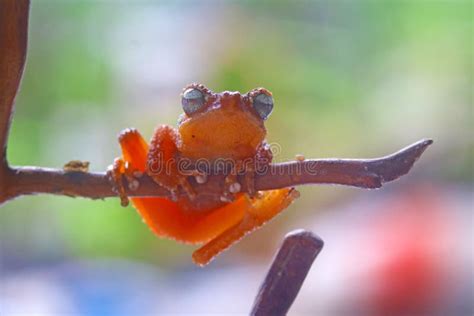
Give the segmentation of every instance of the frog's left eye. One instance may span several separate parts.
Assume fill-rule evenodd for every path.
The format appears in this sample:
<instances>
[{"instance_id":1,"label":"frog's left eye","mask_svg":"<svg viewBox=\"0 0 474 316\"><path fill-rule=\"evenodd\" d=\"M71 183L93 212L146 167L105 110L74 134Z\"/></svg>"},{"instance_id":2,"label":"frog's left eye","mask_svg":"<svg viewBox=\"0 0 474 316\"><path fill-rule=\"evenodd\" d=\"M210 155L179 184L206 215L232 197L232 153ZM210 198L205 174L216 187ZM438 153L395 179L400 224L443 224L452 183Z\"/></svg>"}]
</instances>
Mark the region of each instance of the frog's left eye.
<instances>
[{"instance_id":1,"label":"frog's left eye","mask_svg":"<svg viewBox=\"0 0 474 316\"><path fill-rule=\"evenodd\" d=\"M183 109L186 114L190 115L198 111L204 106L205 102L205 98L204 94L200 90L192 88L193 89L188 89L183 93L182 100L182 105Z\"/></svg>"},{"instance_id":2,"label":"frog's left eye","mask_svg":"<svg viewBox=\"0 0 474 316\"><path fill-rule=\"evenodd\" d=\"M261 93L254 97L253 102L253 106L255 110L258 114L263 120L267 119L270 114L271 114L273 107L273 99L271 96L264 93Z\"/></svg>"}]
</instances>

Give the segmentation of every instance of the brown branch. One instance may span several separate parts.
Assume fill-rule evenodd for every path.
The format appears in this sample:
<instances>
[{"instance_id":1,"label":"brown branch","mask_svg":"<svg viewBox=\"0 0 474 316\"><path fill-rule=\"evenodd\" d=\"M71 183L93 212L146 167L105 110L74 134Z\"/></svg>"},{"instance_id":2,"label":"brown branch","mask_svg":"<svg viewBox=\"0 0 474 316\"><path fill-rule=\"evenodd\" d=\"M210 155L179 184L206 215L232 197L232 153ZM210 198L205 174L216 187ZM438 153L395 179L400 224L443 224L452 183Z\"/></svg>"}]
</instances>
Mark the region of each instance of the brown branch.
<instances>
[{"instance_id":1,"label":"brown branch","mask_svg":"<svg viewBox=\"0 0 474 316\"><path fill-rule=\"evenodd\" d=\"M394 180L407 173L428 146L432 144L432 140L422 140L391 155L376 159L359 160L329 159L297 161L271 165L266 172L256 175L256 190L268 190L306 184L338 184L370 189L382 187L383 183ZM8 184L7 190L0 192L0 203L19 196L43 193L63 195L96 199L116 196L105 173L69 172L63 170L34 167L18 167L9 169L5 179ZM211 176L205 184L197 184L191 176L190 181L198 194L195 207L211 207L217 205L220 201L225 175L220 174ZM136 191L128 190L128 196L169 196L167 190L154 183L147 175L139 179L140 185ZM242 185L242 191L246 192L245 181L240 181ZM124 187L128 187L125 179L124 181Z\"/></svg>"},{"instance_id":2,"label":"brown branch","mask_svg":"<svg viewBox=\"0 0 474 316\"><path fill-rule=\"evenodd\" d=\"M26 58L29 0L0 0L0 204L2 192L6 191L8 183L7 178L9 171L7 160L6 151L8 135L12 117L14 101L20 84Z\"/></svg>"},{"instance_id":3,"label":"brown branch","mask_svg":"<svg viewBox=\"0 0 474 316\"><path fill-rule=\"evenodd\" d=\"M6 163L6 148L8 133L12 115L14 100L17 93L23 71L26 58L27 34L28 24L29 0L2 0L0 3L0 145L2 164Z\"/></svg>"},{"instance_id":4,"label":"brown branch","mask_svg":"<svg viewBox=\"0 0 474 316\"><path fill-rule=\"evenodd\" d=\"M256 297L251 313L251 315L286 315L288 311L295 299L311 267L313 262L323 247L324 243L319 237L310 232L302 230L297 230L286 235L284 240L276 255Z\"/></svg>"},{"instance_id":5,"label":"brown branch","mask_svg":"<svg viewBox=\"0 0 474 316\"><path fill-rule=\"evenodd\" d=\"M43 193L85 197L95 199L116 196L105 173L93 173L68 171L35 167L23 167L9 168L6 158L6 145L13 109L14 100L18 90L24 66L26 54L29 0L0 0L0 7L0 199L0 204L18 196ZM268 190L297 185L322 183L347 185L364 188L379 188L385 182L391 181L407 173L432 140L423 140L391 156L370 160L308 160L301 162L291 162L271 165L269 169L256 177L256 190ZM199 197L192 203L198 208L210 208L222 204L220 197L225 175L210 176L206 184L198 185L191 177L191 181ZM135 191L128 190L129 196L168 196L168 192L154 183L149 177L145 176L140 181L140 187ZM247 190L244 184L241 191Z\"/></svg>"}]
</instances>

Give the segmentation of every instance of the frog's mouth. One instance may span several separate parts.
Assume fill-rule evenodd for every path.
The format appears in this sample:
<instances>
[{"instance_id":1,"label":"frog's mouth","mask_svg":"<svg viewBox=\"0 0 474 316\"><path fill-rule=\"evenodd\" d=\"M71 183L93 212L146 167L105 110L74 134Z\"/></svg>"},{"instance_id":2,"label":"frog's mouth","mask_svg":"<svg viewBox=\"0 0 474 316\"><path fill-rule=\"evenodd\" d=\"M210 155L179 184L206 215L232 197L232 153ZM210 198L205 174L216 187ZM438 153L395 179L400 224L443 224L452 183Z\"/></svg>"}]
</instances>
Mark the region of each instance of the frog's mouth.
<instances>
[{"instance_id":1,"label":"frog's mouth","mask_svg":"<svg viewBox=\"0 0 474 316\"><path fill-rule=\"evenodd\" d=\"M224 109L223 108L212 110L182 122L179 128L181 138L180 151L183 156L195 159L204 158L210 159L227 158L239 160L255 156L257 148L265 138L266 132L263 122L256 117L251 113L242 110Z\"/></svg>"}]
</instances>

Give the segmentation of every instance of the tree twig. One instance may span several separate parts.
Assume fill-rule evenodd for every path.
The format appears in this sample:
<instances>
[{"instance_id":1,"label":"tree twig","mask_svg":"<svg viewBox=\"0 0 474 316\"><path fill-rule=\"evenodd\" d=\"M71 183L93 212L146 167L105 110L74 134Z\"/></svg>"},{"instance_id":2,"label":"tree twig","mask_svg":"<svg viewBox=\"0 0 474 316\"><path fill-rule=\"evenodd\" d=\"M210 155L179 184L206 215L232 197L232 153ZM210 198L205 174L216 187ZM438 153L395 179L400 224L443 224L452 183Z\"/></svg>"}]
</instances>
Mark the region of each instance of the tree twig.
<instances>
[{"instance_id":1,"label":"tree twig","mask_svg":"<svg viewBox=\"0 0 474 316\"><path fill-rule=\"evenodd\" d=\"M14 101L20 84L26 58L29 0L1 0L0 3L0 204L2 201L2 197L7 190L8 182L7 178L9 171L6 153L8 135L12 117Z\"/></svg>"},{"instance_id":2,"label":"tree twig","mask_svg":"<svg viewBox=\"0 0 474 316\"><path fill-rule=\"evenodd\" d=\"M0 102L0 162L4 167L6 164L6 151L7 139L12 116L14 99L17 93L23 71L26 58L28 20L29 4L29 0L1 0L0 5Z\"/></svg>"},{"instance_id":3,"label":"tree twig","mask_svg":"<svg viewBox=\"0 0 474 316\"><path fill-rule=\"evenodd\" d=\"M319 237L310 232L302 230L296 230L286 235L282 245L279 249L265 278L257 295L252 309L251 314L256 316L263 315L286 315L288 311L295 299L311 267L313 262L323 247L324 243Z\"/></svg>"}]
</instances>

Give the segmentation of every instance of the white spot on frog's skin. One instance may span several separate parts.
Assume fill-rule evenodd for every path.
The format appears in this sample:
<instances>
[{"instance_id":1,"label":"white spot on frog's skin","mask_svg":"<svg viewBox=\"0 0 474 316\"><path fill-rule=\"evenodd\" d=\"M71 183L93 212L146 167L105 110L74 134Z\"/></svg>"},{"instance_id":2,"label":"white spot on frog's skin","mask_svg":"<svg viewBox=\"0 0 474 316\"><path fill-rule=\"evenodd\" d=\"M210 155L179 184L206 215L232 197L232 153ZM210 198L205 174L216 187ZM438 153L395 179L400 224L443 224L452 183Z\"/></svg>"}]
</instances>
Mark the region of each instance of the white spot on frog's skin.
<instances>
[{"instance_id":1,"label":"white spot on frog's skin","mask_svg":"<svg viewBox=\"0 0 474 316\"><path fill-rule=\"evenodd\" d=\"M178 200L178 192L175 190L171 190L170 193L170 198L173 202L177 202Z\"/></svg>"},{"instance_id":2,"label":"white spot on frog's skin","mask_svg":"<svg viewBox=\"0 0 474 316\"><path fill-rule=\"evenodd\" d=\"M236 182L234 183L232 183L229 187L229 191L232 193L236 193L240 192L241 188L241 187L240 183Z\"/></svg>"},{"instance_id":3,"label":"white spot on frog's skin","mask_svg":"<svg viewBox=\"0 0 474 316\"><path fill-rule=\"evenodd\" d=\"M135 191L137 190L139 186L139 182L136 180L132 180L134 181L129 182L128 186L130 190Z\"/></svg>"},{"instance_id":4,"label":"white spot on frog's skin","mask_svg":"<svg viewBox=\"0 0 474 316\"><path fill-rule=\"evenodd\" d=\"M207 182L207 175L205 174L199 174L195 176L195 179L198 184L203 184Z\"/></svg>"},{"instance_id":5,"label":"white spot on frog's skin","mask_svg":"<svg viewBox=\"0 0 474 316\"><path fill-rule=\"evenodd\" d=\"M295 159L299 162L303 162L305 160L305 156L301 154L297 154L296 156L295 154Z\"/></svg>"},{"instance_id":6,"label":"white spot on frog's skin","mask_svg":"<svg viewBox=\"0 0 474 316\"><path fill-rule=\"evenodd\" d=\"M231 201L228 197L224 196L220 196L220 201L223 202L231 202Z\"/></svg>"}]
</instances>

